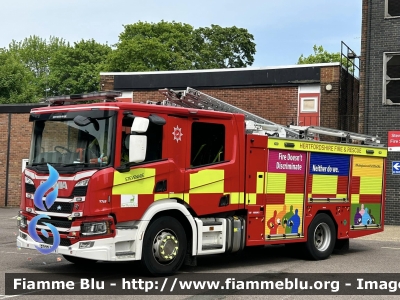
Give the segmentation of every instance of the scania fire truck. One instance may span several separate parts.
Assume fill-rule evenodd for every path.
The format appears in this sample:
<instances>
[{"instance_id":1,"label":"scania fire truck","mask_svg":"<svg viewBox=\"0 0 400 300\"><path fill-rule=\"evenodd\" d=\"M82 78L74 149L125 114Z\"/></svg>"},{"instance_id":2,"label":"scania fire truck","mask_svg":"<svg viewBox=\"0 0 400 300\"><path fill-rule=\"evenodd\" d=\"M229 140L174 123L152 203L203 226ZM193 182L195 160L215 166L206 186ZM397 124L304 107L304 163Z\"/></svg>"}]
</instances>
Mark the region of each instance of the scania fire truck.
<instances>
[{"instance_id":1,"label":"scania fire truck","mask_svg":"<svg viewBox=\"0 0 400 300\"><path fill-rule=\"evenodd\" d=\"M60 242L56 252L72 263L85 264L101 261L141 261L145 270L156 276L176 273L183 264L196 265L198 256L240 252L246 247L282 244L288 247L304 248L311 259L320 260L328 258L335 248L345 249L349 247L349 239L381 232L384 228L385 168L387 149L377 137L335 129L312 126L282 126L191 88L182 90L160 89L160 102L135 103L118 101L122 92L112 91L47 98L48 106L32 109L30 115L33 129L29 162L22 175L22 188L17 246L32 249L50 247L54 242L54 236L46 224L54 226L59 234ZM59 173L58 182L42 195L43 205L36 206L33 199L40 186L49 179L49 165ZM37 242L29 235L28 228L32 218L44 213L51 218L37 221L36 232L43 242ZM46 198L57 187L57 196L50 208L46 206Z\"/></svg>"}]
</instances>

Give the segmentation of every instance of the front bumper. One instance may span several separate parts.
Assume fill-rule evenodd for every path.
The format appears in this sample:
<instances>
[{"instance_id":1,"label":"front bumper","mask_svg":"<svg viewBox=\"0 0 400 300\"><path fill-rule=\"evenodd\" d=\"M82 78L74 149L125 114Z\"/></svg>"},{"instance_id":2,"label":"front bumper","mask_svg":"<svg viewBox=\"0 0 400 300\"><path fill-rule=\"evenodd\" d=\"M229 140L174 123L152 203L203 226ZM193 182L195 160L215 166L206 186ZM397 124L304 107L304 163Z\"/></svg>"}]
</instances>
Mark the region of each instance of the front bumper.
<instances>
[{"instance_id":1,"label":"front bumper","mask_svg":"<svg viewBox=\"0 0 400 300\"><path fill-rule=\"evenodd\" d=\"M59 246L53 253L64 255L68 255L87 259L103 261L131 261L140 259L139 255L135 255L135 249L137 245L137 230L133 229L134 230L117 230L116 236L112 238L97 239L81 241L69 246ZM28 235L20 230L17 239L17 247L19 248L32 249L39 252L35 246L39 248L53 246L45 243L37 243ZM89 248L80 248L81 243L93 242L93 246Z\"/></svg>"}]
</instances>

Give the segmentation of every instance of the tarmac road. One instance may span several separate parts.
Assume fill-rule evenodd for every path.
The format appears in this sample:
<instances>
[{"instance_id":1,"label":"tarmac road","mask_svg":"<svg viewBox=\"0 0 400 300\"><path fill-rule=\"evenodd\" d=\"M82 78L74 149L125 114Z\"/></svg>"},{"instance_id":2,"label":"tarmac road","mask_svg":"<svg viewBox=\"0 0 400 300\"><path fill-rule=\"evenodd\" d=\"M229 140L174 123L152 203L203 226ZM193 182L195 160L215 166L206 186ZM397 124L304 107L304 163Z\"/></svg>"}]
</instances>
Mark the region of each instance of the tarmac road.
<instances>
[{"instance_id":1,"label":"tarmac road","mask_svg":"<svg viewBox=\"0 0 400 300\"><path fill-rule=\"evenodd\" d=\"M344 254L334 254L329 259L322 261L310 261L298 258L287 253L282 246L272 246L250 249L242 253L233 255L221 255L198 257L198 267L183 267L180 273L188 274L201 273L225 273L234 274L253 273L260 274L266 277L270 274L280 273L397 273L400 269L400 226L385 226L385 232L350 241L350 250ZM73 296L63 295L57 296L29 295L5 295L5 273L80 273L89 271L68 262L61 256L54 254L45 255L33 250L17 249L16 245L17 223L16 217L18 210L17 208L0 209L0 300L9 298L22 299L43 300L51 297L57 299L111 299L159 299L160 295L132 296L97 296L93 295L81 296ZM141 275L139 263L97 263L92 271L96 272L107 271L107 278L116 280L125 277ZM174 299L244 299L250 297L243 295L225 295L220 292L218 296L203 295L200 290L196 296L162 295L163 298ZM288 295L269 295L268 299L338 299L359 299L361 296L298 296L294 292ZM366 294L361 299L398 299L399 295L387 296L374 296ZM251 296L252 299L265 299L267 296Z\"/></svg>"}]
</instances>

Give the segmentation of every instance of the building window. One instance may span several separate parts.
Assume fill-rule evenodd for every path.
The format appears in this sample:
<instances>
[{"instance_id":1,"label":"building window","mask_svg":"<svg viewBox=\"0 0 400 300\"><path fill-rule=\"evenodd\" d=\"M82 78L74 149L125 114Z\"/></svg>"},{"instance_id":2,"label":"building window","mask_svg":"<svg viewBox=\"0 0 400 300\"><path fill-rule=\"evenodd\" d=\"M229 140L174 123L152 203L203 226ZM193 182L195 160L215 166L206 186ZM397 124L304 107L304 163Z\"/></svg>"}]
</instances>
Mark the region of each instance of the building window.
<instances>
[{"instance_id":1,"label":"building window","mask_svg":"<svg viewBox=\"0 0 400 300\"><path fill-rule=\"evenodd\" d=\"M308 98L301 98L301 112L317 112L318 110L318 101L317 97L311 97L313 98L306 97Z\"/></svg>"},{"instance_id":2,"label":"building window","mask_svg":"<svg viewBox=\"0 0 400 300\"><path fill-rule=\"evenodd\" d=\"M206 165L210 164L219 163L224 161L225 135L225 129L224 125L220 124L205 123L197 122L193 122L192 127L191 158L191 167L197 167Z\"/></svg>"},{"instance_id":3,"label":"building window","mask_svg":"<svg viewBox=\"0 0 400 300\"><path fill-rule=\"evenodd\" d=\"M385 3L385 17L400 17L400 1L398 0L386 0Z\"/></svg>"},{"instance_id":4,"label":"building window","mask_svg":"<svg viewBox=\"0 0 400 300\"><path fill-rule=\"evenodd\" d=\"M390 105L400 105L400 52L398 53L384 53L384 66L383 95L383 104Z\"/></svg>"}]
</instances>

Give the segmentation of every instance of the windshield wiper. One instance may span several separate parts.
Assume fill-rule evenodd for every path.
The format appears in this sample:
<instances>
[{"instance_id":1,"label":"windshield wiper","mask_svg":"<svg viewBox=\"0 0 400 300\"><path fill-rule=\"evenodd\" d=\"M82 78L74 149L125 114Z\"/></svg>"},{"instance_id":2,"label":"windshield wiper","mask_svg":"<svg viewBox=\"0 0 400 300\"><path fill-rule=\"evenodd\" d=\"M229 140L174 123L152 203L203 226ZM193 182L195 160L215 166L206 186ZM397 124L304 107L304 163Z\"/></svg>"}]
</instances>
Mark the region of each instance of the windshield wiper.
<instances>
[{"instance_id":1,"label":"windshield wiper","mask_svg":"<svg viewBox=\"0 0 400 300\"><path fill-rule=\"evenodd\" d=\"M38 163L32 163L32 166L46 165L47 165L47 162L42 162Z\"/></svg>"},{"instance_id":2,"label":"windshield wiper","mask_svg":"<svg viewBox=\"0 0 400 300\"><path fill-rule=\"evenodd\" d=\"M73 166L79 165L83 165L85 166L94 165L91 163L86 163L80 162L78 163L63 164L60 166L64 167Z\"/></svg>"},{"instance_id":3,"label":"windshield wiper","mask_svg":"<svg viewBox=\"0 0 400 300\"><path fill-rule=\"evenodd\" d=\"M61 164L61 163L45 162L39 162L35 163L30 164L32 165L27 165L32 167L39 166L44 166L48 164L52 166L60 166Z\"/></svg>"}]
</instances>

